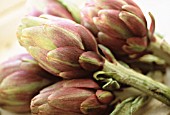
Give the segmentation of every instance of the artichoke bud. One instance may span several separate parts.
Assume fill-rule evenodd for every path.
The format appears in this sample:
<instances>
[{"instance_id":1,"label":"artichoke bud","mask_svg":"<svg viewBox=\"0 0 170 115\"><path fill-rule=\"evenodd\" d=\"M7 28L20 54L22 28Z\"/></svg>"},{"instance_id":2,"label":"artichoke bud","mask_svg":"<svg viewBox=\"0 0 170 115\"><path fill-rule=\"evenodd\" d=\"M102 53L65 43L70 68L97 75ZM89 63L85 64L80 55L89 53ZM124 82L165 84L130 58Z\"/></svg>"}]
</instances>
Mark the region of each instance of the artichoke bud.
<instances>
[{"instance_id":1,"label":"artichoke bud","mask_svg":"<svg viewBox=\"0 0 170 115\"><path fill-rule=\"evenodd\" d=\"M55 0L39 0L41 1L28 0L27 5L26 3L27 10L26 15L32 16L36 16L37 17L41 15L42 14L47 14L60 17L67 18L73 20L74 20L73 16L72 15L65 6L62 5L59 1Z\"/></svg>"},{"instance_id":2,"label":"artichoke bud","mask_svg":"<svg viewBox=\"0 0 170 115\"><path fill-rule=\"evenodd\" d=\"M113 94L107 91L100 90L100 88L98 84L91 79L73 79L71 80L64 80L56 83L44 89L36 96L32 99L31 106L32 114L41 114L39 113L47 114L49 111L54 114L65 115L69 114L70 115L80 115L84 114L95 115L102 115L109 109L109 105L114 98Z\"/></svg>"},{"instance_id":3,"label":"artichoke bud","mask_svg":"<svg viewBox=\"0 0 170 115\"><path fill-rule=\"evenodd\" d=\"M30 110L29 103L30 105L31 98L43 88L53 83L55 80L52 75L42 69L38 64L30 55L26 54L22 54L12 58L7 61L2 63L1 65L0 72L0 99L0 107L3 107L1 108L6 109L13 112L20 113L29 112Z\"/></svg>"},{"instance_id":4,"label":"artichoke bud","mask_svg":"<svg viewBox=\"0 0 170 115\"><path fill-rule=\"evenodd\" d=\"M88 71L81 67L81 65L79 62L79 57L83 53L87 51L90 51L96 53L98 52L97 45L97 43L94 37L86 28L79 24L71 20L53 16L47 15L42 15L39 17L33 17L29 16L24 18L21 25L18 30L18 39L22 45L22 46L26 48L29 53L37 60L39 65L46 70L54 75L69 79L72 78L80 78L89 76L92 72ZM100 58L96 56L94 56L93 64L91 64L93 68L95 64L95 67L92 71L96 70L102 66L100 62Z\"/></svg>"},{"instance_id":5,"label":"artichoke bud","mask_svg":"<svg viewBox=\"0 0 170 115\"><path fill-rule=\"evenodd\" d=\"M81 16L82 24L87 28L96 36L98 43L99 43L107 47L111 50L111 52L120 57L126 55L131 55L133 54L137 56L143 53L145 53L147 46L149 42L148 31L147 26L147 22L144 15L142 11L136 3L132 0L89 0L91 1L87 1L85 5L81 11ZM151 31L155 30L152 26ZM95 28L95 32L94 33L93 28ZM152 16L151 19L153 19ZM91 14L89 13L92 12Z\"/></svg>"}]
</instances>

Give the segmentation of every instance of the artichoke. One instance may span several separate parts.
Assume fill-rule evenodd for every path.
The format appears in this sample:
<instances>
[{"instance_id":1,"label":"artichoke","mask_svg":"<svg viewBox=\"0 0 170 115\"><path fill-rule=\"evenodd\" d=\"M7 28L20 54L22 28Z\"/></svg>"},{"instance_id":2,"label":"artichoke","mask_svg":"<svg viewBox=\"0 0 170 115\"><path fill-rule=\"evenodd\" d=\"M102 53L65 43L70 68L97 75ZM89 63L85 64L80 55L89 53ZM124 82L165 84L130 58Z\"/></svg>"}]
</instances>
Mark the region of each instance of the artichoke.
<instances>
[{"instance_id":1,"label":"artichoke","mask_svg":"<svg viewBox=\"0 0 170 115\"><path fill-rule=\"evenodd\" d=\"M85 3L85 5L81 11L81 23L86 27L95 35L98 42L99 43L104 45L110 49L114 55L118 57L127 56L133 58L139 57L144 54L150 52L164 59L170 64L169 57L170 59L170 45L164 40L163 40L154 34L155 25L155 21L153 16L150 12L150 16L152 21L150 29L147 28L147 22L144 15L138 5L132 0L90 0Z\"/></svg>"},{"instance_id":2,"label":"artichoke","mask_svg":"<svg viewBox=\"0 0 170 115\"><path fill-rule=\"evenodd\" d=\"M97 83L95 82L91 79L74 79L70 80L64 80L50 86L40 91L40 93L32 99L31 104L31 111L33 115L81 115L85 114L92 115L106 115L106 111L108 111L109 105L113 99L114 97L112 93L107 91L101 90Z\"/></svg>"},{"instance_id":3,"label":"artichoke","mask_svg":"<svg viewBox=\"0 0 170 115\"><path fill-rule=\"evenodd\" d=\"M117 51L119 53L126 53L124 52L131 53L140 52L144 50L147 44L147 29L146 20L142 12L138 6L131 0L104 0L106 1L100 0L91 0L86 3L85 7L81 10L82 16L82 24L86 27L90 29L97 37L98 42L101 43L109 48L113 51Z\"/></svg>"},{"instance_id":4,"label":"artichoke","mask_svg":"<svg viewBox=\"0 0 170 115\"><path fill-rule=\"evenodd\" d=\"M37 17L41 15L42 14L49 14L55 16L66 18L73 20L77 21L75 22L80 22L80 13L79 6L77 6L77 4L73 2L64 0L28 0L27 3L26 8L27 6L27 10L26 14L32 16L37 16Z\"/></svg>"},{"instance_id":5,"label":"artichoke","mask_svg":"<svg viewBox=\"0 0 170 115\"><path fill-rule=\"evenodd\" d=\"M72 78L87 77L91 75L94 71L98 70L102 65L102 61L103 59L98 55L97 44L94 37L93 36L88 30L81 25L78 24L68 19L61 18L48 15L44 15L41 17L26 17L22 19L22 24L19 26L18 31L18 38L21 45L25 47L28 51L39 63L41 67L55 75L60 76L60 77L69 79ZM80 61L79 58L82 55L87 55L91 56L91 60L94 64L85 64ZM87 69L91 70L89 71L85 70Z\"/></svg>"},{"instance_id":6,"label":"artichoke","mask_svg":"<svg viewBox=\"0 0 170 115\"><path fill-rule=\"evenodd\" d=\"M7 110L18 113L22 113L29 112L30 110L30 104L32 97L33 97L43 88L53 83L55 81L51 79L53 76L45 71L41 68L39 67L37 63L30 55L26 54L22 54L12 58L7 61L3 62L0 67L0 107ZM46 78L50 77L49 78L49 79Z\"/></svg>"}]
</instances>

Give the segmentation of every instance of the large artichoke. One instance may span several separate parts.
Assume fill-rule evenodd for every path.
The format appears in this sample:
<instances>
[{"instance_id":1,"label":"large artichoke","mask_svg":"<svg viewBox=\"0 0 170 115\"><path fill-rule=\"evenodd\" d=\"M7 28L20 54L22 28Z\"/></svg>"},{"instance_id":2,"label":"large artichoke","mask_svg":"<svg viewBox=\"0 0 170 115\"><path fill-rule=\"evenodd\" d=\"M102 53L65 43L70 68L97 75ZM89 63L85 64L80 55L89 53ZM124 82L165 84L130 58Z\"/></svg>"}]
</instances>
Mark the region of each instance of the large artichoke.
<instances>
[{"instance_id":1,"label":"large artichoke","mask_svg":"<svg viewBox=\"0 0 170 115\"><path fill-rule=\"evenodd\" d=\"M43 88L48 85L49 85L54 82L51 78L53 76L52 75L48 73L41 68L39 66L37 63L30 55L26 54L22 54L12 58L7 61L6 61L1 64L0 65L0 107L1 107L10 111L20 113L29 112L30 110L30 104L32 97L36 94Z\"/></svg>"},{"instance_id":2,"label":"large artichoke","mask_svg":"<svg viewBox=\"0 0 170 115\"><path fill-rule=\"evenodd\" d=\"M94 37L93 36L86 28L70 20L62 18L50 16L51 15L45 15L41 17L26 17L22 19L22 23L18 29L18 38L21 45L25 47L29 52L39 63L41 67L57 76L59 75L61 77L70 79L71 78L87 77L93 72L100 68L102 65L102 58L98 55L97 44ZM87 66L79 61L79 57L82 55L89 55L89 53L94 63L91 65L87 65ZM86 68L90 70L91 71L87 71Z\"/></svg>"},{"instance_id":3,"label":"large artichoke","mask_svg":"<svg viewBox=\"0 0 170 115\"><path fill-rule=\"evenodd\" d=\"M132 53L144 51L147 44L147 27L145 18L142 12L138 6L131 0L91 0L86 3L85 7L81 10L82 16L82 24L86 27L90 29L98 38L97 37L98 42L103 44L105 45L113 51L121 51L117 53L125 53L123 52ZM135 43L136 45L133 44ZM122 47L121 49L119 48Z\"/></svg>"},{"instance_id":4,"label":"large artichoke","mask_svg":"<svg viewBox=\"0 0 170 115\"><path fill-rule=\"evenodd\" d=\"M109 107L109 105L113 99L114 97L112 93L110 92L101 90L99 86L93 80L89 79L75 79L71 80L65 80L58 82L57 83L42 90L41 90L40 94L39 94L32 99L31 104L31 111L33 115L81 115L85 114L92 115L106 115L106 111L108 111Z\"/></svg>"},{"instance_id":5,"label":"large artichoke","mask_svg":"<svg viewBox=\"0 0 170 115\"><path fill-rule=\"evenodd\" d=\"M121 57L125 55L135 58L146 53L150 52L164 59L170 64L169 57L170 59L170 54L169 49L170 51L170 45L168 45L165 41L161 40L158 36L154 35L155 23L153 16L150 14L152 21L150 29L147 28L147 22L144 15L138 5L132 0L91 0L87 1L84 7L81 11L82 16L81 20L83 25L93 32L93 33L97 38L98 43L102 44L109 48L117 57Z\"/></svg>"}]
</instances>

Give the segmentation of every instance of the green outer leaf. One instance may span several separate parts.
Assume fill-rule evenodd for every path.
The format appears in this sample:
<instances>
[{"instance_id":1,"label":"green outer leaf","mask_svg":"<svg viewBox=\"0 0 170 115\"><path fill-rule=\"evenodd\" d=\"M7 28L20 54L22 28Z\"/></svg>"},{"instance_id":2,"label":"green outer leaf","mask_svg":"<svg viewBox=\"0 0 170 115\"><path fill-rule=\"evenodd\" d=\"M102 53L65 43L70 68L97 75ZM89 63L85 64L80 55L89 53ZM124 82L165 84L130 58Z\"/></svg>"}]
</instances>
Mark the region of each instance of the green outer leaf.
<instances>
[{"instance_id":1,"label":"green outer leaf","mask_svg":"<svg viewBox=\"0 0 170 115\"><path fill-rule=\"evenodd\" d=\"M147 101L148 103L148 99L150 99L146 96L140 96L136 97L130 97L126 99L117 105L115 109L114 109L110 115L133 115L134 113L135 112L141 108Z\"/></svg>"}]
</instances>

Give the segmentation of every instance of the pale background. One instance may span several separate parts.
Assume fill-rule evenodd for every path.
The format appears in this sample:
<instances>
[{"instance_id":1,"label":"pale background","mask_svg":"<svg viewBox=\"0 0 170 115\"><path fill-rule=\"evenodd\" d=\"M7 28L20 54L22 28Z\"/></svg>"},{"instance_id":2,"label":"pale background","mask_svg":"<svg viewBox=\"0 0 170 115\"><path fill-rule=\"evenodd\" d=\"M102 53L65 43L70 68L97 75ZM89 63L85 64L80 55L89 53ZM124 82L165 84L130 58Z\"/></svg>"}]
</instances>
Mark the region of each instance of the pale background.
<instances>
[{"instance_id":1,"label":"pale background","mask_svg":"<svg viewBox=\"0 0 170 115\"><path fill-rule=\"evenodd\" d=\"M4 61L5 60L9 57L22 52L25 52L25 49L19 46L19 45L16 38L16 29L18 25L20 20L23 15L25 7L24 5L25 5L26 0L0 0L0 62ZM157 32L164 36L164 37L170 44L170 26L170 1L168 0L135 0L139 6L140 6L144 13L147 18L148 22L150 22L150 19L148 15L148 12L150 12L154 15L156 22L156 32ZM170 108L167 107L163 105L159 105L151 104L152 107L153 108L148 111L154 111L154 113L148 113L144 115L168 115ZM15 115L12 113L6 113L2 115ZM80 0L76 0L74 1L81 2L81 0Z\"/></svg>"}]
</instances>

